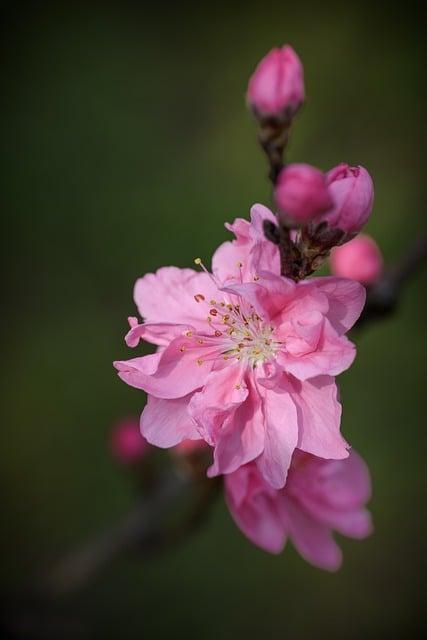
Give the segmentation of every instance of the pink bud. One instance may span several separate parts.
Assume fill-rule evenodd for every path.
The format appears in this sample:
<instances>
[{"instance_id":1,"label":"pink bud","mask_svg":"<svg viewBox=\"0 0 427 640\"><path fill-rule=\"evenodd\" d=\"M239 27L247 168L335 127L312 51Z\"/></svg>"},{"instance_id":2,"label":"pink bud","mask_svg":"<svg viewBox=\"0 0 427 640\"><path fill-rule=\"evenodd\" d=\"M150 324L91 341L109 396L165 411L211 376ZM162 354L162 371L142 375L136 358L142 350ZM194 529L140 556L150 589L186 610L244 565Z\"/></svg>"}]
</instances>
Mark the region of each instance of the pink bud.
<instances>
[{"instance_id":1,"label":"pink bud","mask_svg":"<svg viewBox=\"0 0 427 640\"><path fill-rule=\"evenodd\" d=\"M275 189L274 196L276 204L280 211L290 217L294 222L301 223L307 222L319 214L329 209L334 205L326 183L326 176L319 170L307 164L291 164L286 167L280 172Z\"/></svg>"},{"instance_id":2,"label":"pink bud","mask_svg":"<svg viewBox=\"0 0 427 640\"><path fill-rule=\"evenodd\" d=\"M113 427L110 438L110 449L113 456L120 464L129 465L134 463L141 459L147 453L151 446L142 435L140 431L139 422L138 418L123 418Z\"/></svg>"},{"instance_id":3,"label":"pink bud","mask_svg":"<svg viewBox=\"0 0 427 640\"><path fill-rule=\"evenodd\" d=\"M293 49L288 44L280 48L274 48L261 60L250 79L247 92L247 101L257 114L265 117L272 116L279 117L285 115L291 117L297 112L304 100L304 90L303 67L299 58Z\"/></svg>"},{"instance_id":4,"label":"pink bud","mask_svg":"<svg viewBox=\"0 0 427 640\"><path fill-rule=\"evenodd\" d=\"M381 274L383 265L383 260L380 250L375 242L370 236L360 234L345 244L334 248L331 252L330 261L331 270L334 275L351 279L358 281L366 285L372 284L377 281Z\"/></svg>"},{"instance_id":5,"label":"pink bud","mask_svg":"<svg viewBox=\"0 0 427 640\"><path fill-rule=\"evenodd\" d=\"M346 164L341 164L328 172L327 181L334 204L330 211L321 216L321 220L328 222L329 226L341 229L348 233L358 233L366 223L372 211L374 196L374 188L372 179L367 170L360 166L352 167Z\"/></svg>"}]
</instances>

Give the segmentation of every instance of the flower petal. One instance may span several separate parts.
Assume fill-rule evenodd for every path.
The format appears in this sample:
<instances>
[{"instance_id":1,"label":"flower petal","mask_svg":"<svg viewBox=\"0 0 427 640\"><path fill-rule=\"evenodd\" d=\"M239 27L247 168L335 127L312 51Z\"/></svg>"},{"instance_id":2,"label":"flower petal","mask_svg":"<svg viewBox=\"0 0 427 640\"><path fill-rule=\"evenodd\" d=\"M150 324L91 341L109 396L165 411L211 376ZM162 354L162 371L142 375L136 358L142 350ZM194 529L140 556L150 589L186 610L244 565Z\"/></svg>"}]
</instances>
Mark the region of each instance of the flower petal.
<instances>
[{"instance_id":1,"label":"flower petal","mask_svg":"<svg viewBox=\"0 0 427 640\"><path fill-rule=\"evenodd\" d=\"M243 378L242 368L235 364L224 367L220 370L212 371L203 389L193 395L189 407L189 413L199 425L199 433L209 444L214 445L220 428L226 417L240 405L248 397L248 390Z\"/></svg>"},{"instance_id":2,"label":"flower petal","mask_svg":"<svg viewBox=\"0 0 427 640\"><path fill-rule=\"evenodd\" d=\"M207 328L206 318L207 314L207 309L205 304L196 301L195 296L201 294L208 300L215 297L219 291L209 275L203 272L197 272L191 269L181 269L174 267L163 267L155 273L150 273L137 280L134 289L134 299L141 316L151 323L163 323L188 324L202 330Z\"/></svg>"},{"instance_id":3,"label":"flower petal","mask_svg":"<svg viewBox=\"0 0 427 640\"><path fill-rule=\"evenodd\" d=\"M315 351L300 355L294 356L286 351L286 347L278 353L277 360L286 372L291 374L302 381L321 375L328 375L332 376L337 375L348 369L354 360L356 354L355 345L344 336L339 336L330 324L328 320L324 319L323 330L321 334Z\"/></svg>"},{"instance_id":4,"label":"flower petal","mask_svg":"<svg viewBox=\"0 0 427 640\"><path fill-rule=\"evenodd\" d=\"M340 433L341 406L337 398L337 389L334 379L328 376L320 376L304 382L289 378L293 388L292 397L297 408L299 433L297 446L304 451L323 458L338 459L348 458L347 444Z\"/></svg>"},{"instance_id":5,"label":"flower petal","mask_svg":"<svg viewBox=\"0 0 427 640\"><path fill-rule=\"evenodd\" d=\"M141 431L147 441L156 446L164 448L172 447L186 439L196 440L201 438L197 430L195 422L188 413L189 396L181 398L167 400L163 399L159 399L149 395L147 399L147 404L141 416L140 425Z\"/></svg>"},{"instance_id":6,"label":"flower petal","mask_svg":"<svg viewBox=\"0 0 427 640\"><path fill-rule=\"evenodd\" d=\"M148 393L159 398L169 399L182 397L204 385L210 373L213 364L212 360L205 361L205 357L211 355L207 347L196 347L193 340L183 337L179 337L174 340L160 353L154 354L157 358L153 360L151 355L126 361L120 361L113 363L119 372L119 377L132 386L142 389Z\"/></svg>"},{"instance_id":7,"label":"flower petal","mask_svg":"<svg viewBox=\"0 0 427 640\"><path fill-rule=\"evenodd\" d=\"M259 315L265 319L273 319L283 310L295 291L295 285L292 280L264 272L261 272L261 276L257 282L241 283L228 283L221 290L241 297L254 308Z\"/></svg>"},{"instance_id":8,"label":"flower petal","mask_svg":"<svg viewBox=\"0 0 427 640\"><path fill-rule=\"evenodd\" d=\"M341 335L350 329L355 323L359 317L363 309L366 298L366 289L358 282L344 278L332 277L318 277L309 279L309 283L313 285L327 296L329 303L329 310L327 316L334 329Z\"/></svg>"},{"instance_id":9,"label":"flower petal","mask_svg":"<svg viewBox=\"0 0 427 640\"><path fill-rule=\"evenodd\" d=\"M214 452L214 460L212 465L208 470L208 476L213 477L217 475L230 473L259 456L264 447L264 421L261 406L261 402L258 392L248 384L249 390L248 398L241 404L226 418L220 431L217 436L217 440Z\"/></svg>"},{"instance_id":10,"label":"flower petal","mask_svg":"<svg viewBox=\"0 0 427 640\"><path fill-rule=\"evenodd\" d=\"M190 331L194 328L189 325L184 325L168 323L146 323L142 324L133 324L125 337L126 345L132 348L137 346L141 340L160 346L167 346L172 340L181 335L184 335L186 331Z\"/></svg>"},{"instance_id":11,"label":"flower petal","mask_svg":"<svg viewBox=\"0 0 427 640\"><path fill-rule=\"evenodd\" d=\"M285 485L286 479L292 456L298 440L298 423L296 406L288 389L284 384L280 384L274 389L264 389L263 405L265 420L265 443L263 452L257 460L257 466L265 480L274 488L279 489Z\"/></svg>"},{"instance_id":12,"label":"flower petal","mask_svg":"<svg viewBox=\"0 0 427 640\"><path fill-rule=\"evenodd\" d=\"M280 553L283 549L286 541L284 527L276 507L275 499L270 497L267 492L257 493L253 496L242 500L242 493L254 479L250 476L253 465L246 465L233 473L225 476L224 481L226 501L232 516L236 524L241 530L254 544L271 553Z\"/></svg>"},{"instance_id":13,"label":"flower petal","mask_svg":"<svg viewBox=\"0 0 427 640\"><path fill-rule=\"evenodd\" d=\"M283 496L282 509L283 516L286 522L286 530L295 547L304 559L315 566L331 571L337 571L342 562L342 554L340 549L334 540L332 535L332 531L326 526L318 522L314 519L297 504L293 499Z\"/></svg>"}]
</instances>

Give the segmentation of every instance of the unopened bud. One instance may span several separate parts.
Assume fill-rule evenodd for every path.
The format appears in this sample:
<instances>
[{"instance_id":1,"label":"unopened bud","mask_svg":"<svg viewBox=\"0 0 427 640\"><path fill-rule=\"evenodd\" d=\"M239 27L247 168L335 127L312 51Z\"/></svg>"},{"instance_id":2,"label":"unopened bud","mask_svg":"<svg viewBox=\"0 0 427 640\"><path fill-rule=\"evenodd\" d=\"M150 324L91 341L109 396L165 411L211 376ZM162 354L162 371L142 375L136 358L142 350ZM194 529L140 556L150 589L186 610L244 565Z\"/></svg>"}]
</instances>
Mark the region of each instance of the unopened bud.
<instances>
[{"instance_id":1,"label":"unopened bud","mask_svg":"<svg viewBox=\"0 0 427 640\"><path fill-rule=\"evenodd\" d=\"M112 429L110 437L110 449L113 456L119 463L126 466L134 464L143 458L149 450L151 446L143 436L140 431L139 422L138 418L124 418L117 423Z\"/></svg>"},{"instance_id":2,"label":"unopened bud","mask_svg":"<svg viewBox=\"0 0 427 640\"><path fill-rule=\"evenodd\" d=\"M272 118L290 120L300 107L304 100L304 89L303 66L295 51L288 44L280 48L274 48L260 61L249 82L247 93L247 101L258 118Z\"/></svg>"},{"instance_id":3,"label":"unopened bud","mask_svg":"<svg viewBox=\"0 0 427 640\"><path fill-rule=\"evenodd\" d=\"M334 275L351 279L358 281L365 285L369 285L375 283L379 278L382 272L383 265L383 261L381 253L376 243L370 236L364 235L359 235L343 245L336 247L331 251L330 262L331 270Z\"/></svg>"},{"instance_id":4,"label":"unopened bud","mask_svg":"<svg viewBox=\"0 0 427 640\"><path fill-rule=\"evenodd\" d=\"M327 186L326 175L318 169L307 164L290 164L280 172L274 192L274 197L276 205L280 211L280 217L285 220L290 218L294 223L304 224L333 206L333 201Z\"/></svg>"},{"instance_id":5,"label":"unopened bud","mask_svg":"<svg viewBox=\"0 0 427 640\"><path fill-rule=\"evenodd\" d=\"M326 221L329 227L338 228L350 235L359 232L367 222L372 211L374 196L374 188L372 179L367 170L360 166L352 167L346 164L341 164L328 172L327 177L328 188L333 200L333 207L320 217L320 221Z\"/></svg>"}]
</instances>

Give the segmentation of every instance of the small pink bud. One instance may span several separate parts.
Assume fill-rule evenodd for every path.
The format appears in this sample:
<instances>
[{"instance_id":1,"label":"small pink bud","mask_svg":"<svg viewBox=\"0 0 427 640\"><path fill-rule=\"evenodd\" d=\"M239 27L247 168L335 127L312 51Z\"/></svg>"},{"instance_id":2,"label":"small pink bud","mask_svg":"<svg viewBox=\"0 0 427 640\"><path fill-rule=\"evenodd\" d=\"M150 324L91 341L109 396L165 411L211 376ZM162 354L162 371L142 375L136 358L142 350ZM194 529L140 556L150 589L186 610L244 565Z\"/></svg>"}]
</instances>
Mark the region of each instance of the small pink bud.
<instances>
[{"instance_id":1,"label":"small pink bud","mask_svg":"<svg viewBox=\"0 0 427 640\"><path fill-rule=\"evenodd\" d=\"M321 216L320 220L328 222L330 227L341 229L349 234L359 232L367 222L372 211L374 196L374 188L372 179L367 170L360 166L352 167L346 164L341 164L328 172L327 181L334 204L330 211Z\"/></svg>"},{"instance_id":2,"label":"small pink bud","mask_svg":"<svg viewBox=\"0 0 427 640\"><path fill-rule=\"evenodd\" d=\"M121 465L130 465L143 458L151 446L143 436L140 431L139 422L138 418L123 418L112 429L110 437L110 449L113 456Z\"/></svg>"},{"instance_id":3,"label":"small pink bud","mask_svg":"<svg viewBox=\"0 0 427 640\"><path fill-rule=\"evenodd\" d=\"M331 270L334 275L355 280L367 285L375 283L381 275L383 265L383 261L381 253L376 243L370 236L364 235L359 235L343 245L336 247L331 251L330 262Z\"/></svg>"},{"instance_id":4,"label":"small pink bud","mask_svg":"<svg viewBox=\"0 0 427 640\"><path fill-rule=\"evenodd\" d=\"M274 48L260 61L249 82L247 93L247 101L257 115L267 117L280 117L285 115L290 118L297 112L304 100L304 90L303 67L299 58L293 49L288 44L280 48Z\"/></svg>"},{"instance_id":5,"label":"small pink bud","mask_svg":"<svg viewBox=\"0 0 427 640\"><path fill-rule=\"evenodd\" d=\"M326 182L326 176L318 169L307 164L291 164L284 168L279 174L274 194L274 198L277 206L283 214L288 215L295 223L306 223L314 217L324 212L333 206L333 201Z\"/></svg>"}]
</instances>

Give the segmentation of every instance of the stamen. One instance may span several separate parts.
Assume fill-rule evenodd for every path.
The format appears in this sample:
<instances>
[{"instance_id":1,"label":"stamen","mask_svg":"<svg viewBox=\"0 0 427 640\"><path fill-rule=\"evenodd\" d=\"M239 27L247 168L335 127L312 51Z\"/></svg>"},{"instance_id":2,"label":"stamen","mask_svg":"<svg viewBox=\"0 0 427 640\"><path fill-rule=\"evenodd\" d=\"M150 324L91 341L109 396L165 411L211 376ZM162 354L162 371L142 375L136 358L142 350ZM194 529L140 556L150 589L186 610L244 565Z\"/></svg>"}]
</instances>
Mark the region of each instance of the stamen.
<instances>
[{"instance_id":1,"label":"stamen","mask_svg":"<svg viewBox=\"0 0 427 640\"><path fill-rule=\"evenodd\" d=\"M208 270L203 263L201 259L202 258L196 258L195 257L194 262L197 266L200 266L203 271L208 275L218 289L220 289L221 285L216 279Z\"/></svg>"}]
</instances>

